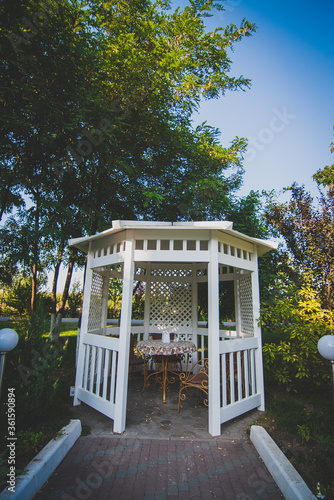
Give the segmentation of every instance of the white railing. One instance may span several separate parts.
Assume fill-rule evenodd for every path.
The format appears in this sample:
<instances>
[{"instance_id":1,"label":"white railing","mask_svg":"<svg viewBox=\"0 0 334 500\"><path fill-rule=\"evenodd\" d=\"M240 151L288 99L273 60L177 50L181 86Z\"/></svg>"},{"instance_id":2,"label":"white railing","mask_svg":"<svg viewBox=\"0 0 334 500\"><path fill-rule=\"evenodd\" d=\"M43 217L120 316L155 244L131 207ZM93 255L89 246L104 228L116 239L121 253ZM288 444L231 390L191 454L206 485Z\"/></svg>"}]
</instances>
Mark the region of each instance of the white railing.
<instances>
[{"instance_id":1,"label":"white railing","mask_svg":"<svg viewBox=\"0 0 334 500\"><path fill-rule=\"evenodd\" d=\"M256 351L259 346L259 339L255 337L243 338L237 338L235 330L219 330L220 341L219 343L220 375L216 382L220 385L220 403L219 400L221 424L243 413L261 405L261 399L256 378ZM100 329L99 334L89 333L83 334L82 343L83 354L79 373L77 398L114 419L115 407L116 379L119 347L119 326L106 328L107 334L111 333L114 336L105 336ZM208 357L208 328L198 328L195 338L193 334L176 334L176 340L191 340L197 344L198 351L193 353L189 360L190 364L194 364L203 358ZM142 340L144 336L143 325L131 326L131 332L135 337L137 341ZM185 358L183 370L187 366Z\"/></svg>"},{"instance_id":2,"label":"white railing","mask_svg":"<svg viewBox=\"0 0 334 500\"><path fill-rule=\"evenodd\" d=\"M83 342L82 347L83 351L82 360L82 365L78 379L78 399L95 408L111 418L114 418L115 406L116 380L118 358L119 342L118 338L107 338L103 335L85 334L83 337Z\"/></svg>"},{"instance_id":3,"label":"white railing","mask_svg":"<svg viewBox=\"0 0 334 500\"><path fill-rule=\"evenodd\" d=\"M252 338L232 339L227 342L223 341L220 342L220 348L221 400L220 404L221 412L221 423L231 419L256 407L261 405L261 396L258 392L256 376L256 361L255 352L259 345L259 341L257 337Z\"/></svg>"}]
</instances>

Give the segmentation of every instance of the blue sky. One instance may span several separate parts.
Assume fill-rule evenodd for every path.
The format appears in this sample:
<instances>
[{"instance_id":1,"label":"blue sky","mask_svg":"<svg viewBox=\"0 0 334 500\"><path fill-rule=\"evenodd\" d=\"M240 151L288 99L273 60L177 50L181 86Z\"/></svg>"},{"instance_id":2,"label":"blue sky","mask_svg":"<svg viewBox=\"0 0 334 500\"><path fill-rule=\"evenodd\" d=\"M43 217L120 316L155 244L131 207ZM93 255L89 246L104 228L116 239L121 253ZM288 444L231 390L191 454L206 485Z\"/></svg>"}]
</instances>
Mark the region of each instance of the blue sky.
<instances>
[{"instance_id":1,"label":"blue sky","mask_svg":"<svg viewBox=\"0 0 334 500\"><path fill-rule=\"evenodd\" d=\"M196 123L206 120L221 131L221 143L226 147L235 136L248 138L249 149L244 162L245 173L243 187L238 194L245 195L251 190L280 190L294 182L302 184L316 197L318 191L312 176L318 169L334 162L334 154L330 154L329 145L334 139L334 69L333 65L334 45L333 27L334 13L334 1L324 0L318 3L298 0L286 1L270 0L225 0L226 11L216 13L208 22L208 27L212 28L233 23L239 25L243 17L258 25L258 32L235 45L235 49L231 56L232 62L231 73L235 76L244 75L252 80L252 86L250 90L229 93L217 100L204 102L198 115L194 117ZM179 0L172 4L187 5L186 0Z\"/></svg>"}]
</instances>

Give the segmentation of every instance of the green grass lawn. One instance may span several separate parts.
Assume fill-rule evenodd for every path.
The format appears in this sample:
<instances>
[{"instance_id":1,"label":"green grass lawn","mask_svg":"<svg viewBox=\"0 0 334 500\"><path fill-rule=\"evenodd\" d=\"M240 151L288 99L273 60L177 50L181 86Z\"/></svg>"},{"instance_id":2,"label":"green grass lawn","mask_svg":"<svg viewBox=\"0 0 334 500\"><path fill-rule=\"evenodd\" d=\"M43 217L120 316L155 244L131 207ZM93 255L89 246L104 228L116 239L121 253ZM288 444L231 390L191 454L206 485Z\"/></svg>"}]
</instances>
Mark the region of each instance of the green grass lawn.
<instances>
[{"instance_id":1,"label":"green grass lawn","mask_svg":"<svg viewBox=\"0 0 334 500\"><path fill-rule=\"evenodd\" d=\"M77 331L78 323L76 322L66 322L66 318L62 323L61 328L61 336L67 336L67 337L71 336L75 336L77 335ZM12 321L0 321L0 330L4 328L8 328L15 329L15 328ZM49 336L49 329L48 329L46 330L45 331L44 336Z\"/></svg>"}]
</instances>

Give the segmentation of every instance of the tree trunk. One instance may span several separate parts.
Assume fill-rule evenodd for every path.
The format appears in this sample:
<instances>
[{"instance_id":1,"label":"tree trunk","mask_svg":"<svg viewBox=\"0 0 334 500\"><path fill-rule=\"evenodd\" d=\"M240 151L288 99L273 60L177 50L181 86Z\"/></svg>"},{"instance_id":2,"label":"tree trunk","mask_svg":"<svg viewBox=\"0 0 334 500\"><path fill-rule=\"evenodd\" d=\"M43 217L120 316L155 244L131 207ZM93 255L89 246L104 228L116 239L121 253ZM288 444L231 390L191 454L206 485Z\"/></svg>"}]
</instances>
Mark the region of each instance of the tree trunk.
<instances>
[{"instance_id":1,"label":"tree trunk","mask_svg":"<svg viewBox=\"0 0 334 500\"><path fill-rule=\"evenodd\" d=\"M77 334L76 353L76 360L75 365L77 366L78 359L79 343L81 332L81 323L82 317L83 305L85 289L86 272L87 268L87 263L88 257L86 256L84 272L83 285L83 291L80 309L79 310L78 327Z\"/></svg>"},{"instance_id":2,"label":"tree trunk","mask_svg":"<svg viewBox=\"0 0 334 500\"><path fill-rule=\"evenodd\" d=\"M9 197L10 191L10 187L8 186L7 185L5 194L3 197L2 203L0 211L0 221L1 221L6 209L7 209L7 201Z\"/></svg>"},{"instance_id":3,"label":"tree trunk","mask_svg":"<svg viewBox=\"0 0 334 500\"><path fill-rule=\"evenodd\" d=\"M37 304L37 294L38 282L37 284L38 275L37 277L38 271L38 246L39 224L39 197L37 192L35 196L36 202L34 231L33 252L33 258L32 281L31 305L31 314L34 314L36 312Z\"/></svg>"},{"instance_id":4,"label":"tree trunk","mask_svg":"<svg viewBox=\"0 0 334 500\"><path fill-rule=\"evenodd\" d=\"M60 268L62 261L65 243L63 239L59 246L57 262L55 267L52 287L51 294L51 313L50 336L52 340L52 333L56 326L57 306L56 302L57 290L57 286Z\"/></svg>"},{"instance_id":5,"label":"tree trunk","mask_svg":"<svg viewBox=\"0 0 334 500\"><path fill-rule=\"evenodd\" d=\"M332 313L332 306L331 289L331 274L330 272L328 279L327 289L328 299L328 308L331 313ZM330 317L330 326L332 332L333 330L333 325L332 314Z\"/></svg>"},{"instance_id":6,"label":"tree trunk","mask_svg":"<svg viewBox=\"0 0 334 500\"><path fill-rule=\"evenodd\" d=\"M36 261L33 265L32 276L32 282L31 301L31 314L35 313L36 312L37 292L37 265Z\"/></svg>"},{"instance_id":7,"label":"tree trunk","mask_svg":"<svg viewBox=\"0 0 334 500\"><path fill-rule=\"evenodd\" d=\"M53 315L53 318L51 318L51 324L50 333L51 341L54 342L58 341L61 329L62 317L64 316L58 312L58 313Z\"/></svg>"},{"instance_id":8,"label":"tree trunk","mask_svg":"<svg viewBox=\"0 0 334 500\"><path fill-rule=\"evenodd\" d=\"M60 332L62 319L65 312L65 308L68 296L74 264L76 259L76 250L72 251L72 252L69 260L67 274L65 283L62 297L57 313L56 318L53 322L53 326L51 329L51 340L54 342L59 339Z\"/></svg>"}]
</instances>

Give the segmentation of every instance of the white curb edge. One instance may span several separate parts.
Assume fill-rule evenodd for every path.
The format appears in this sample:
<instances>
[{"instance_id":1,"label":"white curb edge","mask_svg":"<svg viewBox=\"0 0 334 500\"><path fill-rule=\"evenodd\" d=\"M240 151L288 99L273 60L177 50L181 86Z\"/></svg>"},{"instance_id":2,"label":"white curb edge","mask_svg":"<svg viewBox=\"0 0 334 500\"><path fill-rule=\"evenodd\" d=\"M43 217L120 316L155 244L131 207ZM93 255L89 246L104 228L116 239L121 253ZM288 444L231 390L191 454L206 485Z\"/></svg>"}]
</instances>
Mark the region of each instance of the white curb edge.
<instances>
[{"instance_id":1,"label":"white curb edge","mask_svg":"<svg viewBox=\"0 0 334 500\"><path fill-rule=\"evenodd\" d=\"M250 438L259 454L286 500L314 500L316 498L298 473L264 428L260 426L253 425L251 427Z\"/></svg>"},{"instance_id":2,"label":"white curb edge","mask_svg":"<svg viewBox=\"0 0 334 500\"><path fill-rule=\"evenodd\" d=\"M16 477L15 493L9 491L7 487L0 495L0 500L11 499L19 499L31 500L35 496L57 467L74 444L81 434L81 420L71 420L69 424L61 429L60 436L50 441L36 456L28 465L25 469L24 475Z\"/></svg>"}]
</instances>

